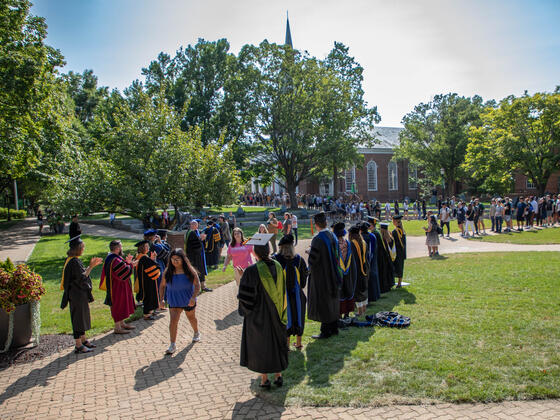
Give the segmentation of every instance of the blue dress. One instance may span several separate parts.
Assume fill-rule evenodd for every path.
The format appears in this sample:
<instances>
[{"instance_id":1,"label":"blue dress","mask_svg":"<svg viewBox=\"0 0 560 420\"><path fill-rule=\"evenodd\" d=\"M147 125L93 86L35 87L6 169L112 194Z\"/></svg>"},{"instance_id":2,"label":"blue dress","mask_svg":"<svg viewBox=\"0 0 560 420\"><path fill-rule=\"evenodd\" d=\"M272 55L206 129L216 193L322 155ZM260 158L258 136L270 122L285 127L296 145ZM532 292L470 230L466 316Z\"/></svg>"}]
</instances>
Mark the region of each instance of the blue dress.
<instances>
[{"instance_id":1,"label":"blue dress","mask_svg":"<svg viewBox=\"0 0 560 420\"><path fill-rule=\"evenodd\" d=\"M174 274L172 278L172 282L166 284L166 299L170 307L184 308L188 306L194 292L194 283L188 278L186 274Z\"/></svg>"}]
</instances>

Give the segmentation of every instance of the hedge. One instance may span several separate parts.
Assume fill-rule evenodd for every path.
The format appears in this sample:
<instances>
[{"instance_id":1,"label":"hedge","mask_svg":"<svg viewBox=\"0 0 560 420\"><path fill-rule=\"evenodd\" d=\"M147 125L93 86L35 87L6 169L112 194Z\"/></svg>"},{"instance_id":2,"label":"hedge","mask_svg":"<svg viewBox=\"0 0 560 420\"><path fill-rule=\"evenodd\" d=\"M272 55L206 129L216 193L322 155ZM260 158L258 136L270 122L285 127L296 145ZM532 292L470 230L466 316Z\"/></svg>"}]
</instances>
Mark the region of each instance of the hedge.
<instances>
[{"instance_id":1,"label":"hedge","mask_svg":"<svg viewBox=\"0 0 560 420\"><path fill-rule=\"evenodd\" d=\"M27 214L26 210L20 210L10 209L10 214L11 218L16 219L24 219L27 215ZM0 219L7 219L8 211L7 213L7 208L4 208L0 207Z\"/></svg>"}]
</instances>

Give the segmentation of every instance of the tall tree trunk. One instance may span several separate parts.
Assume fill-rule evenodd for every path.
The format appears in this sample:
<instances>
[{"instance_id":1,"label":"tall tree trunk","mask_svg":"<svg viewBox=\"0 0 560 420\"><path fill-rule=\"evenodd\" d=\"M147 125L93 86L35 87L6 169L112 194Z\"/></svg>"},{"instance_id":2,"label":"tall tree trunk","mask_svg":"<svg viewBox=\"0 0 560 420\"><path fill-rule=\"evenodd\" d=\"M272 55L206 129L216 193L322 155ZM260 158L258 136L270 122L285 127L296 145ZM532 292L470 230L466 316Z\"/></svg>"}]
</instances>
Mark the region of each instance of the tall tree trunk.
<instances>
[{"instance_id":1,"label":"tall tree trunk","mask_svg":"<svg viewBox=\"0 0 560 420\"><path fill-rule=\"evenodd\" d=\"M296 196L296 191L295 191L297 186L295 182L294 181L290 179L286 179L286 189L288 193L290 200L290 209L294 210L298 209L297 197Z\"/></svg>"},{"instance_id":2,"label":"tall tree trunk","mask_svg":"<svg viewBox=\"0 0 560 420\"><path fill-rule=\"evenodd\" d=\"M333 184L333 197L335 197L335 199L338 195L337 188L337 172L338 172L337 168L336 163L333 163L333 176L332 180Z\"/></svg>"}]
</instances>

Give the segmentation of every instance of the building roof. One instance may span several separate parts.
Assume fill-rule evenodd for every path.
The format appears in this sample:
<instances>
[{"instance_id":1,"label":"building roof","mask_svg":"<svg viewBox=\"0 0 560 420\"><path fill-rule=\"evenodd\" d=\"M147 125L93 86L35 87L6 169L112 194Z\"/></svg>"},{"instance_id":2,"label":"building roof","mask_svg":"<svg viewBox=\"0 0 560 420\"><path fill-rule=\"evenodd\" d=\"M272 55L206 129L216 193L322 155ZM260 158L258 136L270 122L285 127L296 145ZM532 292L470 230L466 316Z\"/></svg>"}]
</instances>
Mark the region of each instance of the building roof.
<instances>
[{"instance_id":1,"label":"building roof","mask_svg":"<svg viewBox=\"0 0 560 420\"><path fill-rule=\"evenodd\" d=\"M359 151L362 153L386 152L391 153L395 146L399 145L399 134L405 128L397 127L381 127L377 126L372 131L372 139L377 143L372 146L374 147L369 147L365 144L358 147Z\"/></svg>"}]
</instances>

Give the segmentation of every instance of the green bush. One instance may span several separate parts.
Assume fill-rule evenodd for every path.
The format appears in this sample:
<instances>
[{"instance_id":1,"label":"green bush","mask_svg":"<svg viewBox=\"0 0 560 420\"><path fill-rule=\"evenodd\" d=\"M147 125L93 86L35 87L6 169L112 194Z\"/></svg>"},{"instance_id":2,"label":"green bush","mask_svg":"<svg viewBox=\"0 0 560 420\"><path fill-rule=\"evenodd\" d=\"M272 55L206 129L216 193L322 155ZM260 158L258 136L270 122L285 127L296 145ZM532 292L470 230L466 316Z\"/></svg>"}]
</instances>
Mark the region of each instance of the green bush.
<instances>
[{"instance_id":1,"label":"green bush","mask_svg":"<svg viewBox=\"0 0 560 420\"><path fill-rule=\"evenodd\" d=\"M16 219L23 219L27 216L27 212L24 210L20 210L10 209L10 214L11 218ZM0 207L0 219L7 219L7 217L8 213L7 208L4 208Z\"/></svg>"}]
</instances>

